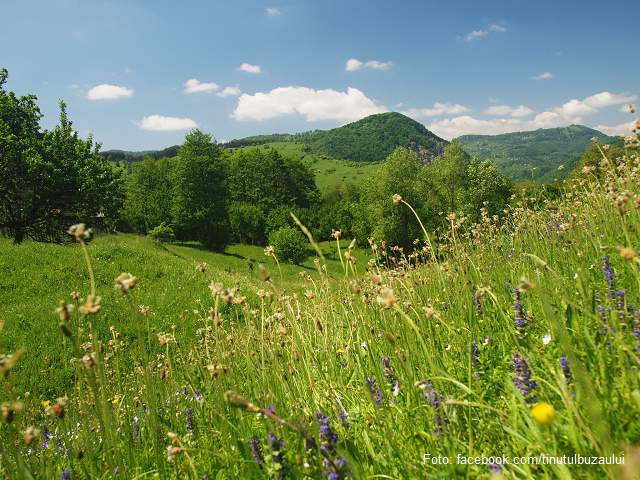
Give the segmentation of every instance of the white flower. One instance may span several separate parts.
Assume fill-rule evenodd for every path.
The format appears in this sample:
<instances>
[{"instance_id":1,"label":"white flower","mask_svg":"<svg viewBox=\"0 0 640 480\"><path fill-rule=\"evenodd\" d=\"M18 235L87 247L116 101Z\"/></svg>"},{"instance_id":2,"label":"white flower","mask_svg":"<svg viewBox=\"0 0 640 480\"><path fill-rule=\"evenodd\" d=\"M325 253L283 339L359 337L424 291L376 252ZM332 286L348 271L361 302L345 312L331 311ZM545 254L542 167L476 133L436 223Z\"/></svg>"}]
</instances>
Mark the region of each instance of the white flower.
<instances>
[{"instance_id":1,"label":"white flower","mask_svg":"<svg viewBox=\"0 0 640 480\"><path fill-rule=\"evenodd\" d=\"M543 344L546 345L550 343L552 338L550 334L548 334L543 337Z\"/></svg>"}]
</instances>

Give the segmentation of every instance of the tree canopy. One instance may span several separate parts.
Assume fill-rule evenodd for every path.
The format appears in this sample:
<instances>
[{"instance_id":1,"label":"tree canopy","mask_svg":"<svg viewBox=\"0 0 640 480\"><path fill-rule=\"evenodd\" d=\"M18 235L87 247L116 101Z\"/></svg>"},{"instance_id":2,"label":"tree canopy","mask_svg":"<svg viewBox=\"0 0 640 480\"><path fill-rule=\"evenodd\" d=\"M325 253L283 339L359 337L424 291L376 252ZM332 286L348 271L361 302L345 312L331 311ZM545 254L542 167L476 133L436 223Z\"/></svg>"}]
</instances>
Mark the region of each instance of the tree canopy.
<instances>
[{"instance_id":1,"label":"tree canopy","mask_svg":"<svg viewBox=\"0 0 640 480\"><path fill-rule=\"evenodd\" d=\"M112 222L116 220L120 208L123 189L119 174L114 172L109 163L98 154L99 144L94 144L91 136L83 141L72 127L72 122L68 119L64 102L60 104L60 123L53 131L40 130L39 121L42 116L36 102L37 98L34 94L19 97L3 88L9 73L3 68L0 72L0 229L13 237L18 244L28 237L38 240L59 241L63 238L69 226L75 223L82 222L92 225L103 221Z\"/></svg>"}]
</instances>

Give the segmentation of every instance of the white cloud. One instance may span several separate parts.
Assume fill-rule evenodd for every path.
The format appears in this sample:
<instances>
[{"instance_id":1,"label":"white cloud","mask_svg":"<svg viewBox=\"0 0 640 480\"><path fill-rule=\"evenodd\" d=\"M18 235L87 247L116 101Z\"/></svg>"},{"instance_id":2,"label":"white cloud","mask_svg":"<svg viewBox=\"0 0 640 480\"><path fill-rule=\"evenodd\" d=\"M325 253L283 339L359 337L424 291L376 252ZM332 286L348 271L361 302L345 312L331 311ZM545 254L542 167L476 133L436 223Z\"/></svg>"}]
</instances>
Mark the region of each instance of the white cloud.
<instances>
[{"instance_id":1,"label":"white cloud","mask_svg":"<svg viewBox=\"0 0 640 480\"><path fill-rule=\"evenodd\" d=\"M364 63L354 58L347 61L345 70L349 71L353 71L361 69L362 67L374 69L387 70L391 68L394 64L390 61L386 62L380 62L375 60L371 60Z\"/></svg>"},{"instance_id":2,"label":"white cloud","mask_svg":"<svg viewBox=\"0 0 640 480\"><path fill-rule=\"evenodd\" d=\"M128 67L126 68L125 69L125 73L128 74L133 73L132 69Z\"/></svg>"},{"instance_id":3,"label":"white cloud","mask_svg":"<svg viewBox=\"0 0 640 480\"><path fill-rule=\"evenodd\" d=\"M352 58L347 61L346 66L346 70L349 71L353 71L357 70L361 68L363 64L363 62L356 60L358 59Z\"/></svg>"},{"instance_id":4,"label":"white cloud","mask_svg":"<svg viewBox=\"0 0 640 480\"><path fill-rule=\"evenodd\" d=\"M331 89L319 90L296 86L289 86L274 89L267 93L258 92L254 95L244 94L240 96L237 107L230 116L238 120L263 120L289 114L298 113L305 116L308 122L324 120L354 121L370 115L389 111L385 107L379 106L357 89L349 87L347 92L339 92Z\"/></svg>"},{"instance_id":5,"label":"white cloud","mask_svg":"<svg viewBox=\"0 0 640 480\"><path fill-rule=\"evenodd\" d=\"M415 108L411 108L405 111L399 112L405 115L415 119L423 117L429 117L447 114L458 114L470 111L470 109L459 104L453 105L449 103L443 104L444 103L435 102L433 108L429 109L425 108L419 109Z\"/></svg>"},{"instance_id":6,"label":"white cloud","mask_svg":"<svg viewBox=\"0 0 640 480\"><path fill-rule=\"evenodd\" d=\"M261 73L262 71L260 66L258 65L252 65L247 63L243 63L239 68L238 66L238 70L244 71L250 73Z\"/></svg>"},{"instance_id":7,"label":"white cloud","mask_svg":"<svg viewBox=\"0 0 640 480\"><path fill-rule=\"evenodd\" d=\"M532 110L522 105L514 108L506 105L495 105L497 106L492 106L482 111L483 114L490 115L507 115L513 117L517 117L526 116L534 113Z\"/></svg>"},{"instance_id":8,"label":"white cloud","mask_svg":"<svg viewBox=\"0 0 640 480\"><path fill-rule=\"evenodd\" d=\"M72 84L68 85L68 89L69 88L75 89L78 88L78 85L76 84Z\"/></svg>"},{"instance_id":9,"label":"white cloud","mask_svg":"<svg viewBox=\"0 0 640 480\"><path fill-rule=\"evenodd\" d=\"M197 126L196 122L188 118L167 117L158 115L153 115L143 118L141 122L137 122L133 121L133 123L139 126L141 130L158 131L163 131L182 130L196 128Z\"/></svg>"},{"instance_id":10,"label":"white cloud","mask_svg":"<svg viewBox=\"0 0 640 480\"><path fill-rule=\"evenodd\" d=\"M236 96L240 95L241 91L239 87L237 86L235 87L225 87L225 88L222 92L218 92L216 95L220 97L232 96Z\"/></svg>"},{"instance_id":11,"label":"white cloud","mask_svg":"<svg viewBox=\"0 0 640 480\"><path fill-rule=\"evenodd\" d=\"M283 12L277 8L273 7L269 7L265 9L267 10L266 11L269 16L276 16L281 14Z\"/></svg>"},{"instance_id":12,"label":"white cloud","mask_svg":"<svg viewBox=\"0 0 640 480\"><path fill-rule=\"evenodd\" d=\"M583 124L583 116L597 113L599 108L605 107L621 103L628 103L637 99L637 95L631 95L626 93L614 94L607 92L603 92L587 97L583 100L573 99L559 107L550 108L543 112L538 114L531 120L526 120L519 118L502 118L486 120L476 119L467 115L433 121L426 127L436 134L446 139L454 138L467 134L482 134L491 135L521 131L527 131L545 128L563 127L572 124ZM525 106L513 107L502 105L496 105L484 110L483 114L516 117L528 115L534 112ZM615 135L629 134L632 122L610 127L602 125L594 128L604 133Z\"/></svg>"},{"instance_id":13,"label":"white cloud","mask_svg":"<svg viewBox=\"0 0 640 480\"><path fill-rule=\"evenodd\" d=\"M493 97L488 97L488 99L491 103L495 103L499 101L496 99L491 98Z\"/></svg>"},{"instance_id":14,"label":"white cloud","mask_svg":"<svg viewBox=\"0 0 640 480\"><path fill-rule=\"evenodd\" d=\"M365 62L365 67L367 68L380 69L384 70L388 70L394 64L390 61L385 63L373 60Z\"/></svg>"},{"instance_id":15,"label":"white cloud","mask_svg":"<svg viewBox=\"0 0 640 480\"><path fill-rule=\"evenodd\" d=\"M631 135L631 128L635 125L635 121L632 121L615 126L611 126L599 125L593 128L599 131L608 135L614 136L621 135L627 136Z\"/></svg>"},{"instance_id":16,"label":"white cloud","mask_svg":"<svg viewBox=\"0 0 640 480\"><path fill-rule=\"evenodd\" d=\"M504 32L507 30L506 28L496 24L492 24L489 28L491 31L500 32Z\"/></svg>"},{"instance_id":17,"label":"white cloud","mask_svg":"<svg viewBox=\"0 0 640 480\"><path fill-rule=\"evenodd\" d=\"M475 30L463 36L458 36L459 39L463 39L467 41L471 41L477 38L479 38L488 34L488 30Z\"/></svg>"},{"instance_id":18,"label":"white cloud","mask_svg":"<svg viewBox=\"0 0 640 480\"><path fill-rule=\"evenodd\" d=\"M87 92L87 99L116 99L122 97L131 97L133 93L133 89L129 89L129 88L105 84L104 84L94 87Z\"/></svg>"},{"instance_id":19,"label":"white cloud","mask_svg":"<svg viewBox=\"0 0 640 480\"><path fill-rule=\"evenodd\" d=\"M184 83L185 88L183 93L191 94L189 93L206 92L211 92L216 90L220 87L216 83L210 82L212 83L202 83L196 79L191 79Z\"/></svg>"},{"instance_id":20,"label":"white cloud","mask_svg":"<svg viewBox=\"0 0 640 480\"><path fill-rule=\"evenodd\" d=\"M622 103L628 103L637 100L638 96L637 95L621 94L612 94L606 91L595 95L585 98L584 103L589 106L595 108L599 108Z\"/></svg>"},{"instance_id":21,"label":"white cloud","mask_svg":"<svg viewBox=\"0 0 640 480\"><path fill-rule=\"evenodd\" d=\"M531 77L535 80L550 79L556 76L553 74L549 72L546 72L537 76Z\"/></svg>"},{"instance_id":22,"label":"white cloud","mask_svg":"<svg viewBox=\"0 0 640 480\"><path fill-rule=\"evenodd\" d=\"M638 95L620 94L612 94L606 91L587 97L583 101L573 99L559 107L552 109L556 113L567 116L586 115L596 113L601 108L622 103L628 103L637 99Z\"/></svg>"}]
</instances>

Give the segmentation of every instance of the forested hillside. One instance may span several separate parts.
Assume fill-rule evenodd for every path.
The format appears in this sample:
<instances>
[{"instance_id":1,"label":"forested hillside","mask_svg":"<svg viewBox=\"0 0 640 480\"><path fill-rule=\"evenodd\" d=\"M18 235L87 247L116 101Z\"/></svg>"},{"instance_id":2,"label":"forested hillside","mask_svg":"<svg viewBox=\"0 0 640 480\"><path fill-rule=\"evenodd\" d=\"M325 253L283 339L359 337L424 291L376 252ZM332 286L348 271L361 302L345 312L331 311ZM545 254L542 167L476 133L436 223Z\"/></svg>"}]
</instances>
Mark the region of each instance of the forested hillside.
<instances>
[{"instance_id":1,"label":"forested hillside","mask_svg":"<svg viewBox=\"0 0 640 480\"><path fill-rule=\"evenodd\" d=\"M546 129L540 129L533 131L517 132L498 135L463 135L455 140L461 143L467 152L481 160L491 160L505 175L516 181L529 180L533 178L537 181L548 183L552 182L554 178L561 178L575 167L581 154L587 149L592 142L592 138L596 136L601 144L618 144L622 141L617 137L610 137L596 130L580 125L572 125L567 127ZM564 174L557 169L561 164L565 167Z\"/></svg>"}]
</instances>

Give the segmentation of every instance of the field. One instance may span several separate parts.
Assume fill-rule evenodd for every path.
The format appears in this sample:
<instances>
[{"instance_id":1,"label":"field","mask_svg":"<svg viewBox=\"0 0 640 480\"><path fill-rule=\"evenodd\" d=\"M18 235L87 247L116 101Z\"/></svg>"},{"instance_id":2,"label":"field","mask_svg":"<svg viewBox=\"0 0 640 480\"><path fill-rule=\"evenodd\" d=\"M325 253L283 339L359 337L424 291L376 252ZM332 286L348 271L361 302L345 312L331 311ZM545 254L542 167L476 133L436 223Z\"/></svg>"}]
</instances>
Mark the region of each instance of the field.
<instances>
[{"instance_id":1,"label":"field","mask_svg":"<svg viewBox=\"0 0 640 480\"><path fill-rule=\"evenodd\" d=\"M353 182L365 179L381 168L382 164L379 162L354 162L335 159L321 153L313 152L309 153L305 152L306 144L299 142L273 142L266 145L267 148L274 148L283 155L299 157L310 167L315 175L316 186L321 189L326 186L330 186L348 181ZM234 152L256 148L264 148L265 146L236 148L230 150Z\"/></svg>"},{"instance_id":2,"label":"field","mask_svg":"<svg viewBox=\"0 0 640 480\"><path fill-rule=\"evenodd\" d=\"M7 478L334 478L478 478L549 479L636 478L640 444L640 380L638 371L640 340L640 190L637 179L640 163L636 156L602 164L598 177L566 182L562 197L520 193L504 217L483 216L477 225L460 213L449 217L451 230L438 239L425 234L410 253L371 238L369 250L349 250L349 239L321 245L324 259L311 257L301 266L279 265L259 247L235 246L215 255L194 245L155 246L148 238L129 235L98 236L87 244L81 234L71 246L0 242L2 343L4 379L1 473ZM575 465L556 460L579 457L603 463Z\"/></svg>"}]
</instances>

